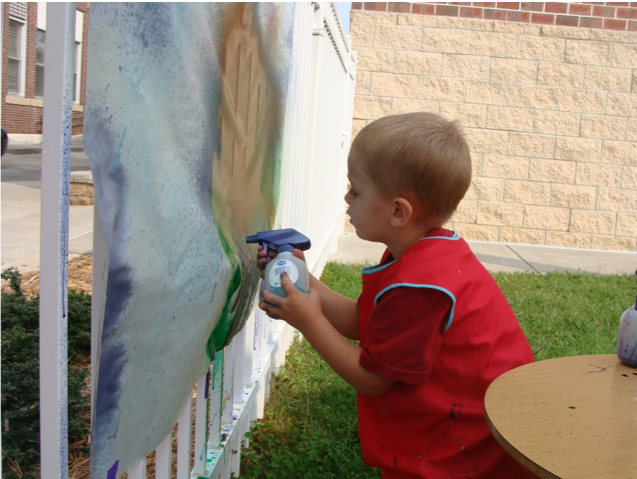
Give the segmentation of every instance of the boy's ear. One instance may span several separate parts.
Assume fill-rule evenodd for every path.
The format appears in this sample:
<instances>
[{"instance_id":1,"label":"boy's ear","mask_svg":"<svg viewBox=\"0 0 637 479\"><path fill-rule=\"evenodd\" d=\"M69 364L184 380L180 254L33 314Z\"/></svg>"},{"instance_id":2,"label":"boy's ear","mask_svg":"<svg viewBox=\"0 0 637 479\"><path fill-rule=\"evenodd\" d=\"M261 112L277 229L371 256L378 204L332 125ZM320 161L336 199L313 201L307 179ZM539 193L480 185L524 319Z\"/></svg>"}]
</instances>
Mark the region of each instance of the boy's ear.
<instances>
[{"instance_id":1,"label":"boy's ear","mask_svg":"<svg viewBox=\"0 0 637 479\"><path fill-rule=\"evenodd\" d=\"M402 197L398 197L393 199L391 225L398 227L406 225L412 218L414 214L414 210L412 205L410 201Z\"/></svg>"}]
</instances>

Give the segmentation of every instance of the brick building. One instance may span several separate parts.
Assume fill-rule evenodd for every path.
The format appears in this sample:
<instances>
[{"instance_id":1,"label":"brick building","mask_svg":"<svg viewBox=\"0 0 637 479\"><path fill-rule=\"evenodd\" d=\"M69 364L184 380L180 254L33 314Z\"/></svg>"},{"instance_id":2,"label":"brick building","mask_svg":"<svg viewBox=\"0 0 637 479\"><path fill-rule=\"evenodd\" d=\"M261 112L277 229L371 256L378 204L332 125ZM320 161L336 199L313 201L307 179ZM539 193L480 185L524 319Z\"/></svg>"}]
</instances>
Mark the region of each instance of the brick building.
<instances>
[{"instance_id":1,"label":"brick building","mask_svg":"<svg viewBox=\"0 0 637 479\"><path fill-rule=\"evenodd\" d=\"M46 32L46 2L2 2L3 35L2 42L2 125L7 129L11 143L42 143L42 128L45 42ZM76 22L73 115L73 135L82 133L85 98L86 69L89 11L89 2L77 2Z\"/></svg>"},{"instance_id":2,"label":"brick building","mask_svg":"<svg viewBox=\"0 0 637 479\"><path fill-rule=\"evenodd\" d=\"M367 2L352 4L351 29L354 49L359 53L352 137L372 120L387 115L426 110L460 122L467 137L473 161L473 178L471 187L448 226L468 239L595 249L637 251L637 3L601 2L580 3L536 2L437 2L417 3Z\"/></svg>"}]
</instances>

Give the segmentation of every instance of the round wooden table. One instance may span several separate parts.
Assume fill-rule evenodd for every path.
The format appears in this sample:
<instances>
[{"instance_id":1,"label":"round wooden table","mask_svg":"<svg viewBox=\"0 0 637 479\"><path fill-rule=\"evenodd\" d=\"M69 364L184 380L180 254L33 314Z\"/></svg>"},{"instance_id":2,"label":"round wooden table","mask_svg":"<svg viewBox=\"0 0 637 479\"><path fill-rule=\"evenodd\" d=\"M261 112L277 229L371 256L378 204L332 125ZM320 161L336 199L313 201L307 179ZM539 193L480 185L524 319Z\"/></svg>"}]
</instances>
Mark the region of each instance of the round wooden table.
<instances>
[{"instance_id":1,"label":"round wooden table","mask_svg":"<svg viewBox=\"0 0 637 479\"><path fill-rule=\"evenodd\" d=\"M532 363L512 370L499 377L488 388L485 399L485 413L488 424L494 436L507 452L537 477L568 479L637 479L637 369L622 364L615 355L592 355L559 358Z\"/></svg>"}]
</instances>

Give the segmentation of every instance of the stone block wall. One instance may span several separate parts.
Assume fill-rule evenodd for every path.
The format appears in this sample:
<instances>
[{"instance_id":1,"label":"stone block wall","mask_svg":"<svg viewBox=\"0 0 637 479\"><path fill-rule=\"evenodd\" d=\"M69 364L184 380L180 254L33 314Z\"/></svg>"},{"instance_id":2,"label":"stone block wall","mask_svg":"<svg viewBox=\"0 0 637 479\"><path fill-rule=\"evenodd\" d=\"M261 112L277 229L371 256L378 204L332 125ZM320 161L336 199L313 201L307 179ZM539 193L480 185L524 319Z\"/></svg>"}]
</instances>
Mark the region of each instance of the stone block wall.
<instances>
[{"instance_id":1,"label":"stone block wall","mask_svg":"<svg viewBox=\"0 0 637 479\"><path fill-rule=\"evenodd\" d=\"M387 115L426 110L460 122L471 146L474 176L471 187L448 226L468 239L560 246L593 249L637 251L637 32L459 17L435 14L437 4L355 4L350 18L354 49L359 53L352 137L371 120ZM406 8L420 13L391 12ZM365 10L365 5L374 5L374 11ZM425 8L435 8L427 14Z\"/></svg>"}]
</instances>

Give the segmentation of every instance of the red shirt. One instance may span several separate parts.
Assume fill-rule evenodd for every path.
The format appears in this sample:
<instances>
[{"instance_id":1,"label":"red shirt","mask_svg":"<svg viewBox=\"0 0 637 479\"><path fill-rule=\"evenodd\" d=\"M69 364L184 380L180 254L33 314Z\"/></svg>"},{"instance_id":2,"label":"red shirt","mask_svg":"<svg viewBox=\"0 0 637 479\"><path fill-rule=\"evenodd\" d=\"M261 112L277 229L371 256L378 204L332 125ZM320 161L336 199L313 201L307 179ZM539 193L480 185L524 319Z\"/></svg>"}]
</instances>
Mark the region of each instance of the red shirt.
<instances>
[{"instance_id":1,"label":"red shirt","mask_svg":"<svg viewBox=\"0 0 637 479\"><path fill-rule=\"evenodd\" d=\"M358 393L359 430L364 459L370 465L382 469L384 478L401 477L443 478L456 477L511 479L525 477L525 473L491 436L484 418L484 395L489 384L502 373L533 360L532 352L511 309L495 282L461 238L445 230L437 229L411 247L397 261L392 261L387 251L381 266L363 269L363 291L360 298L361 365L372 372L399 381L388 392L377 398Z\"/></svg>"}]
</instances>

